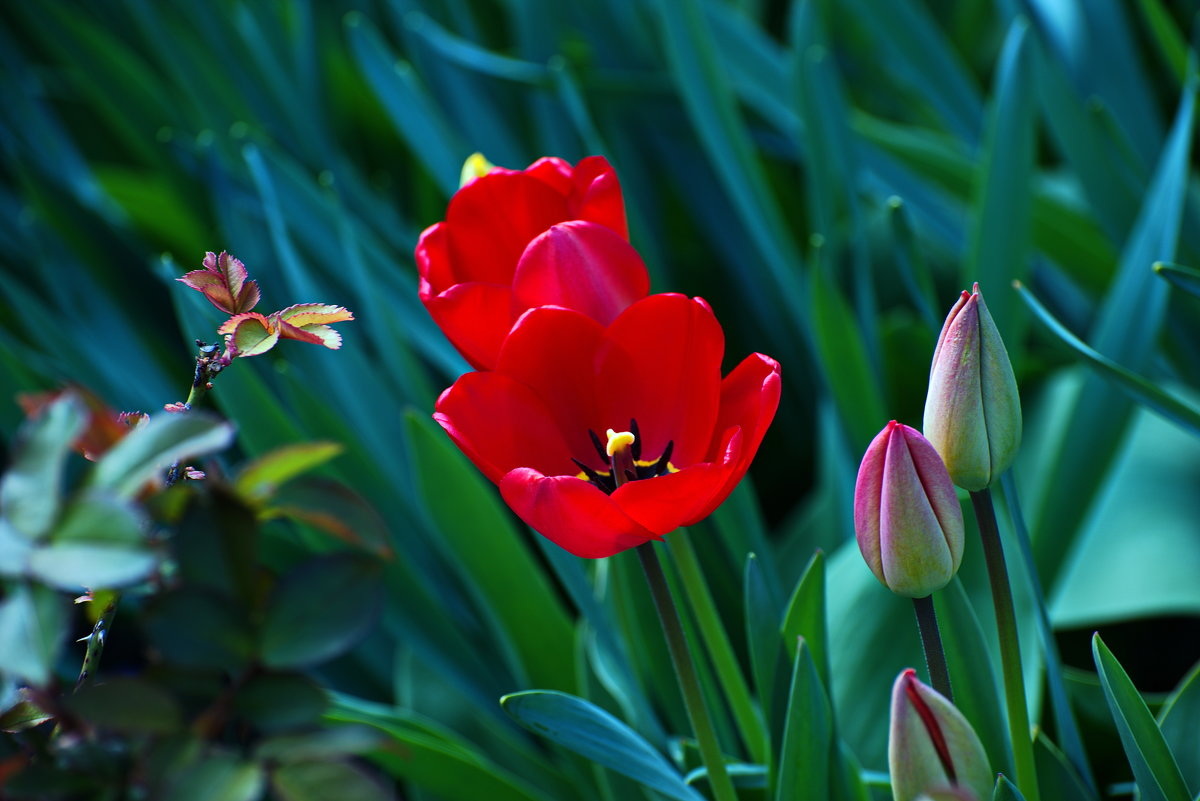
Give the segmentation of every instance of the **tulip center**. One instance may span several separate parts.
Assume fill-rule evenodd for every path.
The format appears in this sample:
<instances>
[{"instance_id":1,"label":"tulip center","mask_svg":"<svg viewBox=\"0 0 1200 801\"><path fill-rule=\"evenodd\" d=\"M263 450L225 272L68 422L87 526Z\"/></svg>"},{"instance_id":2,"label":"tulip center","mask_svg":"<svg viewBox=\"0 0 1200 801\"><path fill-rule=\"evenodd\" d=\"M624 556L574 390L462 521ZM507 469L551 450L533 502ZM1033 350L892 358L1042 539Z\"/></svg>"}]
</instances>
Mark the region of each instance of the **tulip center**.
<instances>
[{"instance_id":1,"label":"tulip center","mask_svg":"<svg viewBox=\"0 0 1200 801\"><path fill-rule=\"evenodd\" d=\"M614 492L616 488L629 481L640 480L661 476L679 469L669 462L675 444L670 440L660 456L654 460L642 460L640 435L636 421L631 419L629 431L607 430L607 442L602 441L596 433L589 429L588 433L599 456L608 466L609 470L595 470L578 459L571 459L581 470L577 477L591 482L607 494Z\"/></svg>"}]
</instances>

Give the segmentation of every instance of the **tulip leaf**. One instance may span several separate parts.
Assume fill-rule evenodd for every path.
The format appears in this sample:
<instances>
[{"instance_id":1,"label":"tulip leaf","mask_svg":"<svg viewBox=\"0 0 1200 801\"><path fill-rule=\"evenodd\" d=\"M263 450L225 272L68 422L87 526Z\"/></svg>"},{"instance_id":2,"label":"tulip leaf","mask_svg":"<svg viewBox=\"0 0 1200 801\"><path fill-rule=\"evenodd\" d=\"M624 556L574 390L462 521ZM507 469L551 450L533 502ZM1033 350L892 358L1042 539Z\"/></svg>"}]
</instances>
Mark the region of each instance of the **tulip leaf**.
<instances>
[{"instance_id":1,"label":"tulip leaf","mask_svg":"<svg viewBox=\"0 0 1200 801\"><path fill-rule=\"evenodd\" d=\"M1154 272L1173 286L1196 296L1200 296L1200 270L1176 264L1164 262L1156 262L1153 266Z\"/></svg>"},{"instance_id":2,"label":"tulip leaf","mask_svg":"<svg viewBox=\"0 0 1200 801\"><path fill-rule=\"evenodd\" d=\"M1159 713L1158 722L1164 738L1174 755L1184 778L1190 788L1200 792L1200 727L1196 726L1200 718L1200 663L1197 663L1166 700Z\"/></svg>"},{"instance_id":3,"label":"tulip leaf","mask_svg":"<svg viewBox=\"0 0 1200 801\"><path fill-rule=\"evenodd\" d=\"M1108 706L1115 722L1127 757L1132 767L1135 780L1144 801L1191 801L1192 797L1178 765L1162 733L1143 699L1120 664L1096 633L1093 637L1093 655Z\"/></svg>"},{"instance_id":4,"label":"tulip leaf","mask_svg":"<svg viewBox=\"0 0 1200 801\"><path fill-rule=\"evenodd\" d=\"M552 797L528 786L526 780L517 776L457 735L408 711L358 699L337 693L330 693L331 704L325 719L336 722L365 724L385 733L391 742L365 756L390 774L414 785L445 801L551 801Z\"/></svg>"},{"instance_id":5,"label":"tulip leaf","mask_svg":"<svg viewBox=\"0 0 1200 801\"><path fill-rule=\"evenodd\" d=\"M940 329L942 318L936 300L932 274L928 263L916 245L910 213L902 198L894 196L888 199L887 207L893 241L895 245L894 254L898 268L912 301L920 313L923 321L934 334Z\"/></svg>"},{"instance_id":6,"label":"tulip leaf","mask_svg":"<svg viewBox=\"0 0 1200 801\"><path fill-rule=\"evenodd\" d=\"M1061 750L1048 740L1043 732L1038 732L1034 744L1034 751L1039 789L1041 797L1058 801L1099 801L1099 795L1087 787L1074 767Z\"/></svg>"},{"instance_id":7,"label":"tulip leaf","mask_svg":"<svg viewBox=\"0 0 1200 801\"><path fill-rule=\"evenodd\" d=\"M143 426L132 431L105 454L98 462L91 478L91 486L111 490L117 498L131 499L148 481L164 471L174 462L189 458L203 456L226 447L232 441L234 428L211 415L194 412L157 415Z\"/></svg>"},{"instance_id":8,"label":"tulip leaf","mask_svg":"<svg viewBox=\"0 0 1200 801\"><path fill-rule=\"evenodd\" d=\"M6 587L6 596L0 602L0 673L7 673L36 686L43 685L49 678L67 630L68 614L66 599L46 587L22 582Z\"/></svg>"},{"instance_id":9,"label":"tulip leaf","mask_svg":"<svg viewBox=\"0 0 1200 801\"><path fill-rule=\"evenodd\" d=\"M573 662L570 648L572 627L553 588L499 502L495 490L457 450L439 428L432 423L411 413L407 418L411 442L422 470L417 471L418 485L451 561L461 572L465 585L477 593L477 607L491 619L498 646L516 657L515 674L521 684L572 688ZM446 493L447 486L455 487L455 493Z\"/></svg>"},{"instance_id":10,"label":"tulip leaf","mask_svg":"<svg viewBox=\"0 0 1200 801\"><path fill-rule=\"evenodd\" d=\"M765 723L773 741L777 736L782 724L775 701L777 686L780 682L779 670L782 665L782 640L779 627L779 613L767 590L763 575L765 568L755 553L749 553L746 558L744 574L744 601L747 641L752 673Z\"/></svg>"},{"instance_id":11,"label":"tulip leaf","mask_svg":"<svg viewBox=\"0 0 1200 801\"><path fill-rule=\"evenodd\" d=\"M665 796L680 801L701 801L702 796L685 783L682 776L648 743L626 725L602 709L583 699L561 692L536 690L506 695L501 700L502 707L522 726L564 747L614 771L628 777Z\"/></svg>"},{"instance_id":12,"label":"tulip leaf","mask_svg":"<svg viewBox=\"0 0 1200 801\"><path fill-rule=\"evenodd\" d=\"M801 639L796 650L791 687L786 711L782 746L778 760L775 800L780 801L803 798L814 799L830 798L830 779L829 772L832 752L833 720L827 694L806 641Z\"/></svg>"},{"instance_id":13,"label":"tulip leaf","mask_svg":"<svg viewBox=\"0 0 1200 801\"><path fill-rule=\"evenodd\" d=\"M271 784L279 801L323 801L334 798L340 801L387 801L395 796L379 784L377 780L355 765L342 761L322 760L306 762L289 762L272 771Z\"/></svg>"},{"instance_id":14,"label":"tulip leaf","mask_svg":"<svg viewBox=\"0 0 1200 801\"><path fill-rule=\"evenodd\" d=\"M988 643L983 633L968 596L957 575L943 590L934 593L933 598L950 678L954 704L970 723L980 738L994 771L1008 773L1012 771L1012 755L1008 739L1008 728L1002 703L1003 695L994 670Z\"/></svg>"},{"instance_id":15,"label":"tulip leaf","mask_svg":"<svg viewBox=\"0 0 1200 801\"><path fill-rule=\"evenodd\" d=\"M992 801L1025 801L1024 797L1013 783L1005 776L1002 773L997 779L992 799Z\"/></svg>"},{"instance_id":16,"label":"tulip leaf","mask_svg":"<svg viewBox=\"0 0 1200 801\"><path fill-rule=\"evenodd\" d=\"M1157 413L1196 434L1200 434L1200 409L1162 389L1155 384L1096 351L1077 337L1058 321L1026 287L1018 286L1020 294L1035 315L1057 336L1096 369L1101 377L1115 384L1133 398Z\"/></svg>"},{"instance_id":17,"label":"tulip leaf","mask_svg":"<svg viewBox=\"0 0 1200 801\"><path fill-rule=\"evenodd\" d=\"M261 647L263 662L270 667L281 668L310 666L331 658L351 647L373 627L383 601L383 589L380 563L375 559L356 554L344 553L314 558L298 566L282 578L268 602L263 623Z\"/></svg>"},{"instance_id":18,"label":"tulip leaf","mask_svg":"<svg viewBox=\"0 0 1200 801\"><path fill-rule=\"evenodd\" d=\"M825 560L824 552L818 549L813 555L797 583L787 607L781 631L788 657L795 661L799 645L799 638L803 638L823 687L830 688L828 638L826 604Z\"/></svg>"},{"instance_id":19,"label":"tulip leaf","mask_svg":"<svg viewBox=\"0 0 1200 801\"><path fill-rule=\"evenodd\" d=\"M14 458L0 479L0 515L14 530L30 540L37 540L50 529L59 511L63 468L74 440L84 429L88 415L81 400L69 394L51 403L36 420L27 423L18 441Z\"/></svg>"}]
</instances>

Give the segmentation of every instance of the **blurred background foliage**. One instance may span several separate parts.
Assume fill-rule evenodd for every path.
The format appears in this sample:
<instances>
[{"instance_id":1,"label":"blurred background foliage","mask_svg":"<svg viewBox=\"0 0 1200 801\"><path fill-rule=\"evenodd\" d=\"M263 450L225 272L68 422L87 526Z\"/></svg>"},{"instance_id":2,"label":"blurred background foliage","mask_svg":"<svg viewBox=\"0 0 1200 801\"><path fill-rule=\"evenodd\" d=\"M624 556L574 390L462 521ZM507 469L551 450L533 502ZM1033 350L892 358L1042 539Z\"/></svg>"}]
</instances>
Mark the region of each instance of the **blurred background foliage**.
<instances>
[{"instance_id":1,"label":"blurred background foliage","mask_svg":"<svg viewBox=\"0 0 1200 801\"><path fill-rule=\"evenodd\" d=\"M237 426L236 445L206 467L211 481L175 492L154 514L174 531L165 585L125 593L100 671L110 689L72 713L125 736L124 769L179 799L206 783L252 799L269 782L278 798L307 799L305 787L335 786L364 799L380 797L390 776L414 799L638 798L635 785L519 729L497 699L531 687L575 693L610 711L657 747L688 729L656 623L631 553L595 564L571 558L523 528L429 418L436 395L466 368L418 303L412 251L420 230L442 218L468 154L520 169L542 155L609 157L625 190L632 239L650 267L653 289L705 296L725 327L730 364L755 349L783 362L784 401L748 480L711 520L687 532L747 676L764 618L770 631L814 550L826 552L830 689L841 736L864 768L883 771L890 680L920 655L908 608L877 585L854 548L850 500L862 449L888 419L919 422L929 361L941 319L961 289L979 281L1016 365L1028 430L1005 505L1021 504L1040 588L1017 569L1031 644L1040 590L1068 667L1065 680L1102 788L1131 779L1095 681L1087 636L1100 627L1141 690L1168 693L1200 656L1200 455L1194 402L1200 381L1200 301L1154 262L1200 264L1192 143L1195 87L1187 0L842 0L643 0L564 3L530 0L152 3L44 1L0 8L0 259L0 428L7 462L23 417L14 395L76 382L118 409L155 410L186 395L197 338L213 341L222 315L173 279L220 249L243 259L271 308L318 300L354 310L341 352L290 346L231 366L207 400ZM340 444L271 484L235 484L251 460L311 440ZM1136 374L1121 386L1068 345L1011 287L1015 280L1094 350ZM987 629L990 615L977 541L970 540L958 594ZM91 628L82 604L50 655L59 681L73 681L84 649L65 643ZM1034 709L1042 707L1042 656L1026 647ZM2 760L45 745L29 732L0 745ZM237 708L211 727L201 719L221 697ZM67 782L54 797L96 797ZM80 756L71 781L94 773ZM740 752L722 711L729 753Z\"/></svg>"}]
</instances>

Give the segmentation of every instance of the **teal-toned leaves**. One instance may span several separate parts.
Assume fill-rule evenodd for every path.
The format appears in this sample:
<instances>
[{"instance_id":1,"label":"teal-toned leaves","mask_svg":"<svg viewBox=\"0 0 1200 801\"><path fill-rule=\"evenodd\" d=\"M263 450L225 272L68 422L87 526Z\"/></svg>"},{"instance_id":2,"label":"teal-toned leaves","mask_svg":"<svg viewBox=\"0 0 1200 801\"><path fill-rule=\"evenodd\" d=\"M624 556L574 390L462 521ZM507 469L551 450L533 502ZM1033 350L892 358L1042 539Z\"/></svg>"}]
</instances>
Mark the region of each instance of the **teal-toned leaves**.
<instances>
[{"instance_id":1,"label":"teal-toned leaves","mask_svg":"<svg viewBox=\"0 0 1200 801\"><path fill-rule=\"evenodd\" d=\"M778 758L775 801L802 799L830 798L830 773L833 739L833 716L826 693L807 643L801 639L796 650L791 687L788 700L782 745Z\"/></svg>"},{"instance_id":2,"label":"teal-toned leaves","mask_svg":"<svg viewBox=\"0 0 1200 801\"><path fill-rule=\"evenodd\" d=\"M68 506L48 542L34 550L29 556L29 572L47 584L69 591L78 591L84 588L97 589L121 587L144 578L157 566L158 558L144 541L148 523L143 512L129 502L98 494L80 497Z\"/></svg>"},{"instance_id":3,"label":"teal-toned leaves","mask_svg":"<svg viewBox=\"0 0 1200 801\"><path fill-rule=\"evenodd\" d=\"M699 801L702 797L685 783L679 773L648 743L622 722L588 701L565 693L546 691L529 691L505 696L501 701L503 708L521 725L566 748L621 774L629 777L667 797L681 801Z\"/></svg>"},{"instance_id":4,"label":"teal-toned leaves","mask_svg":"<svg viewBox=\"0 0 1200 801\"><path fill-rule=\"evenodd\" d=\"M794 589L782 623L781 634L789 658L794 661L802 638L824 687L830 687L825 570L825 555L819 549L810 560Z\"/></svg>"},{"instance_id":5,"label":"teal-toned leaves","mask_svg":"<svg viewBox=\"0 0 1200 801\"><path fill-rule=\"evenodd\" d=\"M374 626L383 598L380 564L374 559L353 554L340 554L315 558L295 568L282 578L267 604L262 632L261 654L264 664L277 668L310 666L327 660L351 647Z\"/></svg>"},{"instance_id":6,"label":"teal-toned leaves","mask_svg":"<svg viewBox=\"0 0 1200 801\"><path fill-rule=\"evenodd\" d=\"M271 785L280 801L322 801L336 797L340 801L387 801L395 796L382 786L378 780L351 763L331 760L289 763L274 770L271 775Z\"/></svg>"},{"instance_id":7,"label":"teal-toned leaves","mask_svg":"<svg viewBox=\"0 0 1200 801\"><path fill-rule=\"evenodd\" d=\"M266 778L262 766L255 762L242 759L232 754L217 752L195 759L166 777L164 796L177 801L210 801L217 798L227 801L253 801L261 797Z\"/></svg>"},{"instance_id":8,"label":"teal-toned leaves","mask_svg":"<svg viewBox=\"0 0 1200 801\"><path fill-rule=\"evenodd\" d=\"M7 586L5 598L0 602L0 671L22 679L34 685L44 684L49 678L66 633L68 605L67 600L48 588L23 582Z\"/></svg>"},{"instance_id":9,"label":"teal-toned leaves","mask_svg":"<svg viewBox=\"0 0 1200 801\"><path fill-rule=\"evenodd\" d=\"M1195 723L1200 720L1200 663L1198 663L1179 684L1163 705L1158 717L1158 723L1164 738L1171 750L1190 789L1194 792L1200 792L1200 728Z\"/></svg>"},{"instance_id":10,"label":"teal-toned leaves","mask_svg":"<svg viewBox=\"0 0 1200 801\"><path fill-rule=\"evenodd\" d=\"M145 425L133 431L114 446L99 460L90 480L91 486L113 492L119 498L130 499L150 480L167 469L173 462L205 455L224 448L231 442L234 428L210 415L194 412L156 415Z\"/></svg>"},{"instance_id":11,"label":"teal-toned leaves","mask_svg":"<svg viewBox=\"0 0 1200 801\"><path fill-rule=\"evenodd\" d=\"M82 432L86 423L86 411L81 401L69 394L50 405L38 419L28 425L17 445L15 458L0 480L0 516L14 530L28 539L37 539L46 533L56 518L61 500L62 470L75 438Z\"/></svg>"},{"instance_id":12,"label":"teal-toned leaves","mask_svg":"<svg viewBox=\"0 0 1200 801\"><path fill-rule=\"evenodd\" d=\"M1097 634L1093 636L1093 655L1104 693L1130 763L1142 798L1146 801L1191 801L1192 797L1178 765L1160 729L1142 698L1119 663Z\"/></svg>"},{"instance_id":13,"label":"teal-toned leaves","mask_svg":"<svg viewBox=\"0 0 1200 801\"><path fill-rule=\"evenodd\" d=\"M993 801L1024 801L1024 797L1013 783L1005 775L1000 775L997 779L994 791L991 797Z\"/></svg>"},{"instance_id":14,"label":"teal-toned leaves","mask_svg":"<svg viewBox=\"0 0 1200 801\"><path fill-rule=\"evenodd\" d=\"M1075 768L1061 750L1047 739L1044 733L1038 732L1034 744L1034 752L1039 791L1042 797L1059 801L1098 801L1098 795L1082 781Z\"/></svg>"},{"instance_id":15,"label":"teal-toned leaves","mask_svg":"<svg viewBox=\"0 0 1200 801\"><path fill-rule=\"evenodd\" d=\"M322 688L310 677L295 672L268 672L255 675L239 689L234 699L233 710L238 717L254 726L257 730L271 733L317 724L328 705L328 699Z\"/></svg>"},{"instance_id":16,"label":"teal-toned leaves","mask_svg":"<svg viewBox=\"0 0 1200 801\"><path fill-rule=\"evenodd\" d=\"M1196 296L1200 296L1200 271L1190 267L1164 262L1155 262L1153 266L1154 272L1173 286Z\"/></svg>"},{"instance_id":17,"label":"teal-toned leaves","mask_svg":"<svg viewBox=\"0 0 1200 801\"><path fill-rule=\"evenodd\" d=\"M162 734L174 731L182 725L183 716L178 700L161 687L142 679L120 677L98 684L88 685L70 700L70 709L93 725L106 729L127 733Z\"/></svg>"}]
</instances>

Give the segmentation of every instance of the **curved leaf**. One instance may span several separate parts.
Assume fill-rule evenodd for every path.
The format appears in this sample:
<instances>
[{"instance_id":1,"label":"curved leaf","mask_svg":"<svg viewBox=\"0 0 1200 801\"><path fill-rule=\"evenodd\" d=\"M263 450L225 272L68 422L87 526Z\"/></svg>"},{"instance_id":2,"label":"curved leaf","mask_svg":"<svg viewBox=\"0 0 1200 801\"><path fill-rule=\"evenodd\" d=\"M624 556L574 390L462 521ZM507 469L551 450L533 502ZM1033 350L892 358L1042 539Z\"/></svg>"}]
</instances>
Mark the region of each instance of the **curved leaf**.
<instances>
[{"instance_id":1,"label":"curved leaf","mask_svg":"<svg viewBox=\"0 0 1200 801\"><path fill-rule=\"evenodd\" d=\"M168 468L173 462L204 455L225 448L232 441L234 429L231 425L211 415L195 412L156 415L146 424L128 434L100 459L91 478L91 486L112 490L118 498L130 499L151 479Z\"/></svg>"}]
</instances>

